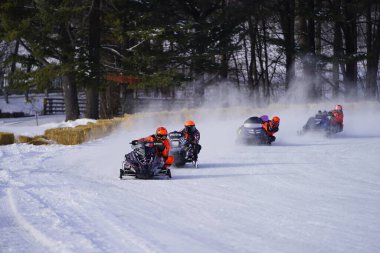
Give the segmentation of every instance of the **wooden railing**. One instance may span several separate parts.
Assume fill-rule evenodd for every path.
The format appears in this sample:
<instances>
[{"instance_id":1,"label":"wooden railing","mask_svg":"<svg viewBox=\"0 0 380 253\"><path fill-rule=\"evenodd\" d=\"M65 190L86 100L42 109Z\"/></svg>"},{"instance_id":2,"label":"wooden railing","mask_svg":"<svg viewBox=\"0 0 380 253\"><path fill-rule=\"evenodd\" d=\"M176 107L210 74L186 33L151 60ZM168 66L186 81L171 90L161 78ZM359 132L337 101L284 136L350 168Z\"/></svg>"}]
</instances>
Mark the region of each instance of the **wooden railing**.
<instances>
[{"instance_id":1,"label":"wooden railing","mask_svg":"<svg viewBox=\"0 0 380 253\"><path fill-rule=\"evenodd\" d=\"M189 107L195 107L196 105L195 101L188 99L173 99L151 98L130 98L121 102L121 105L119 105L119 114L121 115L125 113L133 113L145 111L160 111L165 110L169 111L175 109L181 109ZM65 106L63 98L44 98L43 105L43 115L61 114L65 114ZM83 114L85 113L86 105L86 99L78 99L79 109L80 113Z\"/></svg>"},{"instance_id":2,"label":"wooden railing","mask_svg":"<svg viewBox=\"0 0 380 253\"><path fill-rule=\"evenodd\" d=\"M44 98L43 103L43 114L46 115L57 114L61 114L65 113L65 107L64 98ZM85 112L86 103L86 100L84 99L78 99L79 110L81 114Z\"/></svg>"}]
</instances>

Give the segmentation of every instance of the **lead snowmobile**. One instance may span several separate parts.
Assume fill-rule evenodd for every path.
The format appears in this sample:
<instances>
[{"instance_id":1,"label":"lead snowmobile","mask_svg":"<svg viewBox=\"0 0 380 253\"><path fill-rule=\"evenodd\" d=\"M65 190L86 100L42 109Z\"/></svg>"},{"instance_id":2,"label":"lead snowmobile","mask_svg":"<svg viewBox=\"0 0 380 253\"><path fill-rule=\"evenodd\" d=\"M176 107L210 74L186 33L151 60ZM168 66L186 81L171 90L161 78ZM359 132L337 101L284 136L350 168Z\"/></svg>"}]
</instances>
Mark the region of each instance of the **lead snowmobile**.
<instances>
[{"instance_id":1,"label":"lead snowmobile","mask_svg":"<svg viewBox=\"0 0 380 253\"><path fill-rule=\"evenodd\" d=\"M197 155L196 153L195 155L195 149L193 145L188 143L187 142L184 137L182 132L176 131L174 131L169 133L168 137L170 142L171 148L169 152L169 155L173 156L174 160L173 164L177 167L181 167L185 165L187 163L192 163L194 167L198 168Z\"/></svg>"},{"instance_id":2,"label":"lead snowmobile","mask_svg":"<svg viewBox=\"0 0 380 253\"><path fill-rule=\"evenodd\" d=\"M340 126L334 126L331 122L331 114L326 111L321 112L323 111L320 110L314 117L310 117L307 121L305 125L303 127L298 133L300 135L304 135L304 134L313 132L316 133L322 133L327 137L342 131L339 127Z\"/></svg>"},{"instance_id":3,"label":"lead snowmobile","mask_svg":"<svg viewBox=\"0 0 380 253\"><path fill-rule=\"evenodd\" d=\"M125 176L132 176L139 179L150 179L155 177L166 176L171 179L171 173L170 169L164 169L164 162L163 158L156 155L155 147L155 143L149 141L139 140L137 141L133 141L131 147L134 150L125 155L125 159L122 163L122 167L120 170L120 180Z\"/></svg>"},{"instance_id":4,"label":"lead snowmobile","mask_svg":"<svg viewBox=\"0 0 380 253\"><path fill-rule=\"evenodd\" d=\"M237 138L237 142L245 144L252 144L257 145L270 144L270 141L268 136L262 126L263 121L261 118L257 117L251 117L244 121L244 122L242 126L240 126L237 132L238 137Z\"/></svg>"}]
</instances>

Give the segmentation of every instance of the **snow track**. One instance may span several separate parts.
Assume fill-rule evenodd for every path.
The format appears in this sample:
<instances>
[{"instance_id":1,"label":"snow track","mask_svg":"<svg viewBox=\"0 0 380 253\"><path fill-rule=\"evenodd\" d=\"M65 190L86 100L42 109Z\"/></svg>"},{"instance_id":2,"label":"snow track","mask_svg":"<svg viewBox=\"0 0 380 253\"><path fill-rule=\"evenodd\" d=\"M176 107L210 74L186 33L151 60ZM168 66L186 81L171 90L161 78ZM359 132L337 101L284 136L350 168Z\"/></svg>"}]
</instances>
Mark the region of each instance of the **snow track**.
<instances>
[{"instance_id":1,"label":"snow track","mask_svg":"<svg viewBox=\"0 0 380 253\"><path fill-rule=\"evenodd\" d=\"M53 240L54 239L49 238L49 236L45 234L41 231L39 230L30 223L18 212L13 196L12 190L8 189L7 192L8 204L11 211L20 229L25 231L39 243L44 247L51 252L70 252L65 246L62 242Z\"/></svg>"},{"instance_id":2,"label":"snow track","mask_svg":"<svg viewBox=\"0 0 380 253\"><path fill-rule=\"evenodd\" d=\"M378 168L380 148L380 136L355 136L348 127L345 133L331 139L316 137L300 138L287 133L288 129L281 129L274 146L236 146L233 138L219 138L226 133L234 133L237 127L233 120L224 122L225 126L215 129L213 124L200 122L202 150L200 156L200 169L195 169L190 165L180 169L172 168L172 180L118 180L118 174L124 154L130 150L128 142L133 139L149 135L152 131L139 125L134 130L117 132L106 138L78 146L32 146L23 144L0 146L0 252L26 252L30 253L49 252L143 252L147 253L160 252L258 252L307 253L322 252L352 253L376 252L380 246L378 238L380 231L380 172Z\"/></svg>"}]
</instances>

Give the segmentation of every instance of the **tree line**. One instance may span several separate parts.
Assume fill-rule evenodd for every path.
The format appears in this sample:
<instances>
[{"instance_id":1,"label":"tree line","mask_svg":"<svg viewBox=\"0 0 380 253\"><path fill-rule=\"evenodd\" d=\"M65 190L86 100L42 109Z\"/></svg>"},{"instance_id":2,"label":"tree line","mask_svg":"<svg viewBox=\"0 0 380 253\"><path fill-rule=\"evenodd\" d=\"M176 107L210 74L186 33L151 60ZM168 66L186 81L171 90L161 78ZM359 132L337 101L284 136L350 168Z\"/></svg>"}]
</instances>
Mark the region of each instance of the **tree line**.
<instances>
[{"instance_id":1,"label":"tree line","mask_svg":"<svg viewBox=\"0 0 380 253\"><path fill-rule=\"evenodd\" d=\"M165 0L2 0L0 4L0 74L6 73L9 87L24 90L34 88L42 90L48 88L56 78L62 79L67 121L79 118L78 99L78 90L85 90L87 100L85 116L89 118L112 117L112 112L107 111L107 106L112 98L109 88L111 82L106 75L119 75L130 76L140 80L135 86L147 89L165 89L185 84L195 80L203 80L197 90L197 96L202 98L206 85L226 80L247 91L252 101L268 103L277 99L283 94L291 92L293 83L300 83L308 99L317 101L328 96L332 98L342 97L355 100L361 98L379 100L380 10L380 1L358 0Z\"/></svg>"}]
</instances>

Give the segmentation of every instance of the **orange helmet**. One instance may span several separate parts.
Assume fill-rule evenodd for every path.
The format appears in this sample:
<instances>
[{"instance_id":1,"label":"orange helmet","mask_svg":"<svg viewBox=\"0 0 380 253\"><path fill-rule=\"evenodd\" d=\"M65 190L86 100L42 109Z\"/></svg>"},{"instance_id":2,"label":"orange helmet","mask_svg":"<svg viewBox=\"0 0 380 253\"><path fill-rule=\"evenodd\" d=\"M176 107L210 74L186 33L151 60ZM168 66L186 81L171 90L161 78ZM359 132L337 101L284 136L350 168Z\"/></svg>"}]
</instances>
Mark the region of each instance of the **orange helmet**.
<instances>
[{"instance_id":1,"label":"orange helmet","mask_svg":"<svg viewBox=\"0 0 380 253\"><path fill-rule=\"evenodd\" d=\"M167 132L166 128L162 127L158 127L160 128L157 128L156 133L156 137L159 139L166 139L167 137L168 132Z\"/></svg>"},{"instance_id":2,"label":"orange helmet","mask_svg":"<svg viewBox=\"0 0 380 253\"><path fill-rule=\"evenodd\" d=\"M274 116L272 119L272 121L277 123L278 125L280 122L280 118L278 116Z\"/></svg>"},{"instance_id":3,"label":"orange helmet","mask_svg":"<svg viewBox=\"0 0 380 253\"><path fill-rule=\"evenodd\" d=\"M195 125L194 121L190 120L187 120L184 125L185 127L188 126L195 126Z\"/></svg>"},{"instance_id":4,"label":"orange helmet","mask_svg":"<svg viewBox=\"0 0 380 253\"><path fill-rule=\"evenodd\" d=\"M184 125L185 127L185 131L189 133L193 133L196 129L195 127L195 123L191 120L187 120Z\"/></svg>"}]
</instances>

